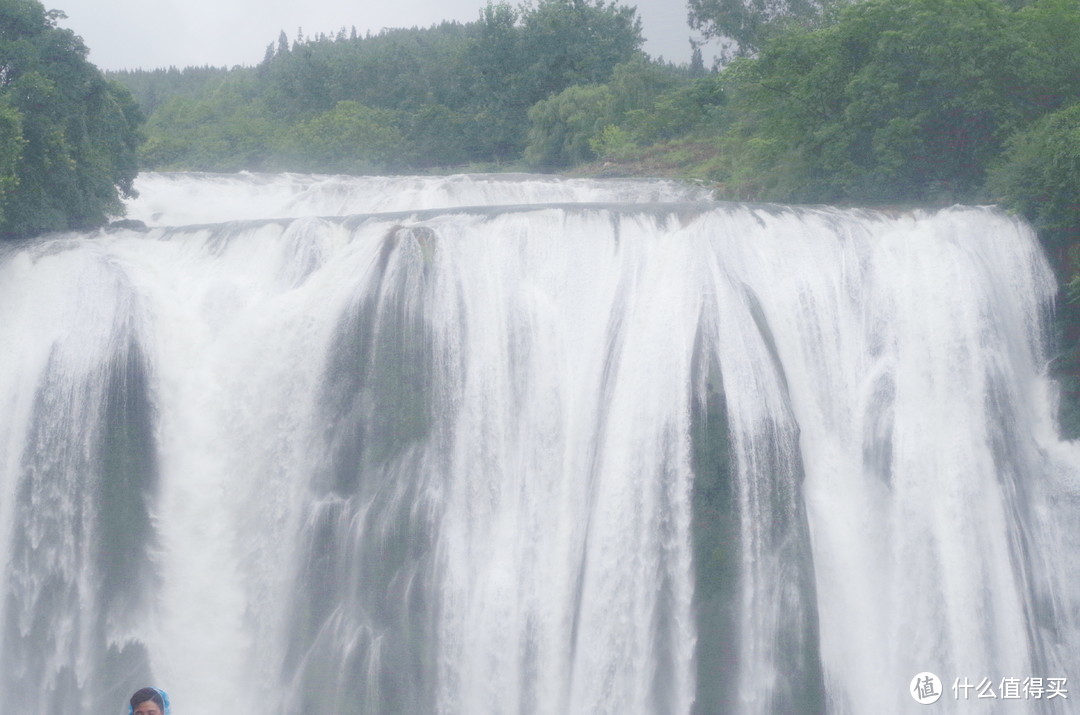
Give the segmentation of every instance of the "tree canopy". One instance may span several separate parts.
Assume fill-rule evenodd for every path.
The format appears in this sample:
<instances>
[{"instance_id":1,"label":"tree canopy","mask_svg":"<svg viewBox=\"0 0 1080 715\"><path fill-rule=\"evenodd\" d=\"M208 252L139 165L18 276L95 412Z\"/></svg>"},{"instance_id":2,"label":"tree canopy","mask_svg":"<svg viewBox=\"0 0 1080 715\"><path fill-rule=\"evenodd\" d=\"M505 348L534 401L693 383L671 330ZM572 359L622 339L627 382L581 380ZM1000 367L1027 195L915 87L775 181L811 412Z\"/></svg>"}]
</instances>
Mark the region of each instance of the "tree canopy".
<instances>
[{"instance_id":1,"label":"tree canopy","mask_svg":"<svg viewBox=\"0 0 1080 715\"><path fill-rule=\"evenodd\" d=\"M256 68L165 70L117 73L115 77L129 86L144 106L153 107L143 159L150 168L192 168L208 170L267 169L381 171L520 160L526 147L529 107L574 85L606 82L617 65L643 57L641 28L634 9L603 0L543 0L529 5L489 4L472 23L445 22L428 28L391 29L367 37L344 31L301 37L290 43L285 33L267 47L263 61ZM315 136L325 130L338 137L335 151L328 151L330 136Z\"/></svg>"},{"instance_id":2,"label":"tree canopy","mask_svg":"<svg viewBox=\"0 0 1080 715\"><path fill-rule=\"evenodd\" d=\"M845 8L831 25L810 31L791 31L764 46L756 59L737 62L724 75L733 98L727 118L730 150L744 177L753 176L760 192L773 199L808 201L883 201L970 200L982 194L987 170L1010 136L1074 96L1080 55L1058 56L1061 51L1039 39L1057 25L1072 26L1080 10L1075 2L1043 0L1016 12L997 0L866 0Z\"/></svg>"},{"instance_id":3,"label":"tree canopy","mask_svg":"<svg viewBox=\"0 0 1080 715\"><path fill-rule=\"evenodd\" d=\"M690 26L699 31L707 38L720 38L732 41L736 51L744 54L758 50L765 41L793 23L808 23L814 21L822 12L829 0L688 0Z\"/></svg>"},{"instance_id":4,"label":"tree canopy","mask_svg":"<svg viewBox=\"0 0 1080 715\"><path fill-rule=\"evenodd\" d=\"M63 13L45 9L37 0L0 0L0 236L24 236L51 230L78 229L99 225L112 215L122 214L121 196L130 195L137 170L136 152L142 115L126 89L109 81L86 59L87 50L81 39L69 30L56 26Z\"/></svg>"},{"instance_id":5,"label":"tree canopy","mask_svg":"<svg viewBox=\"0 0 1080 715\"><path fill-rule=\"evenodd\" d=\"M1038 208L1020 178L1038 171L1050 183L1068 180L1049 159L1070 134L1044 118L1080 102L1080 7L1075 0L707 0L691 2L691 21L709 22L709 33L727 32L721 18L750 13L754 52L713 73L654 62L641 53L640 25L633 10L602 0L542 0L532 5L489 4L473 23L393 30L365 36L345 32L289 39L282 33L257 68L164 70L118 75L153 112L143 157L150 168L364 171L411 170L492 162L558 171L597 159L618 165L641 160L635 171L673 170L712 180L729 198L852 203L878 203L1006 200L1048 226L1061 224L1064 198ZM11 134L24 118L0 107L0 138ZM0 154L0 178L10 162L10 151ZM1069 196L1059 185L1054 196Z\"/></svg>"},{"instance_id":6,"label":"tree canopy","mask_svg":"<svg viewBox=\"0 0 1080 715\"><path fill-rule=\"evenodd\" d=\"M1077 103L1044 117L1032 126L1012 136L1007 143L1004 153L991 168L989 185L995 197L1025 214L1055 249L1080 242L1080 98ZM1072 293L1080 297L1080 275L1073 279Z\"/></svg>"}]
</instances>

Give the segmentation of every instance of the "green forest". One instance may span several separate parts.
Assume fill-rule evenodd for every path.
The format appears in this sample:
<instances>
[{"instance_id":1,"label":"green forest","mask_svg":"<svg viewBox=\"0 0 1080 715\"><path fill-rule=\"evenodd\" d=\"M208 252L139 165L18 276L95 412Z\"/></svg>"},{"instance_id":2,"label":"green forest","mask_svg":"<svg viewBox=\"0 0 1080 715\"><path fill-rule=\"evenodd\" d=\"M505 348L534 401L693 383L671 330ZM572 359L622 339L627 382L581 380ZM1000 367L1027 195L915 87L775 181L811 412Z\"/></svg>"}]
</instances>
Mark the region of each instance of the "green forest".
<instances>
[{"instance_id":1,"label":"green forest","mask_svg":"<svg viewBox=\"0 0 1080 715\"><path fill-rule=\"evenodd\" d=\"M1073 0L1004 3L998 0L869 0L825 5L789 2L783 14L767 18L737 2L691 2L692 19L699 31L741 40L722 70L707 71L700 61L679 67L644 55L640 25L632 9L600 0L544 0L531 6L488 5L477 21L359 35L354 30L289 39L283 32L256 67L164 69L110 74L129 89L148 118L140 160L146 169L283 170L356 173L510 169L678 175L709 180L728 198L805 202L888 203L1004 200L1049 228L1067 208L1022 195L1033 179L1058 183L1067 176L1038 175L1039 148L1066 138L1080 93L1080 6ZM1061 170L1062 153L1055 149L1053 164Z\"/></svg>"},{"instance_id":2,"label":"green forest","mask_svg":"<svg viewBox=\"0 0 1080 715\"><path fill-rule=\"evenodd\" d=\"M47 231L96 227L123 211L122 198L129 195L138 169L136 149L143 138L138 129L144 119L130 95L121 85L107 80L87 59L88 50L77 35L56 25L65 16L58 10L47 10L35 0L0 0L0 237L22 237Z\"/></svg>"},{"instance_id":3,"label":"green forest","mask_svg":"<svg viewBox=\"0 0 1080 715\"><path fill-rule=\"evenodd\" d=\"M724 199L853 204L999 202L1032 219L1053 252L1067 249L1075 239L1080 86L1080 5L1074 0L791 0L763 5L739 0L690 0L688 33L731 39L723 67L705 68L698 51L690 64L674 65L645 55L640 22L632 8L603 0L543 0L525 5L489 4L474 21L359 35L354 28L310 35L280 33L254 67L189 67L101 73L88 63L81 39L55 25L62 12L45 10L36 0L0 0L0 207L5 235L90 225L116 210L136 170L246 170L360 173L525 170L600 175L678 176L708 181Z\"/></svg>"},{"instance_id":4,"label":"green forest","mask_svg":"<svg viewBox=\"0 0 1080 715\"><path fill-rule=\"evenodd\" d=\"M603 175L677 176L708 181L724 199L853 204L996 202L1021 212L1039 228L1067 283L1080 291L1068 252L1080 223L1077 195L1080 154L1080 5L1074 0L793 0L761 6L740 0L689 0L689 31L731 40L722 67L705 68L698 51L690 64L674 65L645 55L640 22L632 8L603 0L543 0L525 5L489 4L475 21L360 34L353 28L309 35L280 33L254 67L189 67L101 73L88 63L81 39L56 25L63 13L46 10L35 0L0 0L0 225L5 236L92 225L115 213L136 169L426 173L517 170Z\"/></svg>"},{"instance_id":5,"label":"green forest","mask_svg":"<svg viewBox=\"0 0 1080 715\"><path fill-rule=\"evenodd\" d=\"M149 117L142 157L146 167L228 171L252 169L359 173L364 172L434 171L474 164L497 166L520 163L526 150L530 110L538 103L571 87L589 87L611 82L616 68L637 62L645 66L640 25L632 8L577 0L545 0L536 6L515 8L505 4L487 6L478 20L468 24L444 23L427 28L385 30L377 35L359 36L354 30L289 39L283 31L256 67L174 69L118 73L111 75L130 89ZM678 69L648 67L678 77Z\"/></svg>"}]
</instances>

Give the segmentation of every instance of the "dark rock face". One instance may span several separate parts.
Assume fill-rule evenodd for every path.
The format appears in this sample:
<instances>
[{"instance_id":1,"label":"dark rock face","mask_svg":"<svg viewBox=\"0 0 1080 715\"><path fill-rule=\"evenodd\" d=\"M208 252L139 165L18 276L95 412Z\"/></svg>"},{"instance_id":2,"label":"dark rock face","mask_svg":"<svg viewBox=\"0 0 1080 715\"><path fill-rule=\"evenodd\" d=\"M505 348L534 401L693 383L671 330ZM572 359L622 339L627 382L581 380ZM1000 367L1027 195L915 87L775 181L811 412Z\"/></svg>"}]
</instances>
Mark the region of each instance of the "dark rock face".
<instances>
[{"instance_id":1,"label":"dark rock face","mask_svg":"<svg viewBox=\"0 0 1080 715\"><path fill-rule=\"evenodd\" d=\"M143 221L131 219L124 219L115 221L109 223L105 228L106 231L128 230L143 231L148 230L148 226Z\"/></svg>"}]
</instances>

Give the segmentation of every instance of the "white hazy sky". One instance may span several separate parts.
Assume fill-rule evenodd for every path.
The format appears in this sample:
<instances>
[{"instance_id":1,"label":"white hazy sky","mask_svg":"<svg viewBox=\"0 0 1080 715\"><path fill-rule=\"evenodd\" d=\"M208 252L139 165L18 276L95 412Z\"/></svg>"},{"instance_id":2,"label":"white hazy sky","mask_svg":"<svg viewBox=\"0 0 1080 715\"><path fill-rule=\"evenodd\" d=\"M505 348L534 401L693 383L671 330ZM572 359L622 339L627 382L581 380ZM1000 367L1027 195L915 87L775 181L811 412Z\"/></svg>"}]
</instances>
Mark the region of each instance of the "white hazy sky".
<instances>
[{"instance_id":1,"label":"white hazy sky","mask_svg":"<svg viewBox=\"0 0 1080 715\"><path fill-rule=\"evenodd\" d=\"M282 29L292 41L301 26L306 35L336 32L338 28L355 26L361 34L394 27L428 26L445 19L466 22L477 19L485 0L50 0L42 0L46 8L63 10L69 18L61 23L83 37L90 50L90 60L102 69L148 68L196 65L230 66L258 64L268 43L275 41ZM690 52L686 0L626 0L621 4L636 5L641 20L648 54L678 62L689 61ZM710 53L705 50L707 64Z\"/></svg>"}]
</instances>

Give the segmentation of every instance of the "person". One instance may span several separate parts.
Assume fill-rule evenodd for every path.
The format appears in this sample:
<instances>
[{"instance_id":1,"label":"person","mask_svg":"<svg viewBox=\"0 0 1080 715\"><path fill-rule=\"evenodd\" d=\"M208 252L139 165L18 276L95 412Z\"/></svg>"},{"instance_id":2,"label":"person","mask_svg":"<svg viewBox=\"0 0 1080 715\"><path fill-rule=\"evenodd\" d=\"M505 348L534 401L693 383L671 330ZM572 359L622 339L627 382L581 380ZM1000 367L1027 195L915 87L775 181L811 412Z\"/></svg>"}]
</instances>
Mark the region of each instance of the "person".
<instances>
[{"instance_id":1,"label":"person","mask_svg":"<svg viewBox=\"0 0 1080 715\"><path fill-rule=\"evenodd\" d=\"M169 715L170 711L168 696L164 690L151 687L145 687L133 694L130 700L129 715Z\"/></svg>"}]
</instances>

